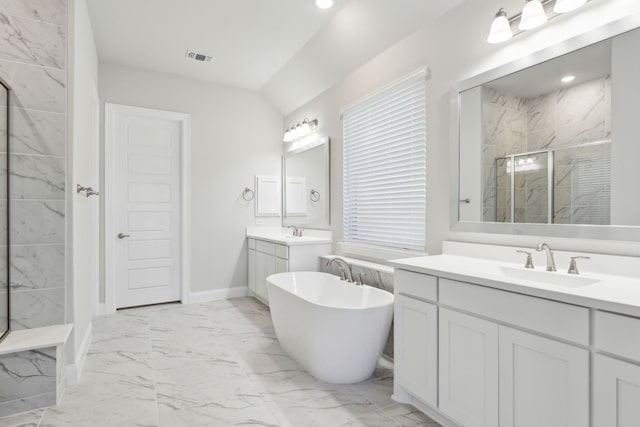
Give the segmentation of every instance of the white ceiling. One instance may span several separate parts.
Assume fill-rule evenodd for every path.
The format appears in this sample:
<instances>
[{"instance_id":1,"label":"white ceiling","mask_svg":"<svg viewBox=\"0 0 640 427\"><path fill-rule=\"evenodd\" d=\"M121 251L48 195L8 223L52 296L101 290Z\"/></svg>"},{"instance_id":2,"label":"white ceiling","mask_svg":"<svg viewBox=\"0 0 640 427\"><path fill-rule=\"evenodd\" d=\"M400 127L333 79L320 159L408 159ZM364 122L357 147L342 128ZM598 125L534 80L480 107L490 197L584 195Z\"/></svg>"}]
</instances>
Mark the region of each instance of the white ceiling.
<instances>
[{"instance_id":1,"label":"white ceiling","mask_svg":"<svg viewBox=\"0 0 640 427\"><path fill-rule=\"evenodd\" d=\"M100 59L102 61L186 76L192 78L256 90L260 88L320 29L324 26L339 7L323 10L316 8L312 0L88 0L88 4ZM216 57L216 61L208 64L184 59L187 48Z\"/></svg>"},{"instance_id":2,"label":"white ceiling","mask_svg":"<svg viewBox=\"0 0 640 427\"><path fill-rule=\"evenodd\" d=\"M607 76L611 74L611 39L601 42L567 54L490 82L487 86L503 92L526 98L530 98L554 92L560 89ZM570 83L561 83L561 78L572 74L576 78Z\"/></svg>"},{"instance_id":3,"label":"white ceiling","mask_svg":"<svg viewBox=\"0 0 640 427\"><path fill-rule=\"evenodd\" d=\"M458 5L463 0L336 0L333 9L319 10L312 0L88 0L89 8L100 61L179 75L222 84L262 91L283 113L288 113L324 91L375 56L426 24L436 19L448 10ZM202 63L184 59L187 48L216 58L214 63Z\"/></svg>"}]
</instances>

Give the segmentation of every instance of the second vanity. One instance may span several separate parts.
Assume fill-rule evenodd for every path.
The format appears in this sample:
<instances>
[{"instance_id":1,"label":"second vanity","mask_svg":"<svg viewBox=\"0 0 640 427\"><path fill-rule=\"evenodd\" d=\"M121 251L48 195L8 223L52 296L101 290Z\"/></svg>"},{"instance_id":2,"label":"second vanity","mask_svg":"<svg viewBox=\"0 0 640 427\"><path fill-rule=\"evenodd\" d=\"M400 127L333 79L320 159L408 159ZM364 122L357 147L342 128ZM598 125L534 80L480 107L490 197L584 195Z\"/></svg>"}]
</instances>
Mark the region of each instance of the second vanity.
<instances>
[{"instance_id":1,"label":"second vanity","mask_svg":"<svg viewBox=\"0 0 640 427\"><path fill-rule=\"evenodd\" d=\"M331 231L303 230L303 236L294 236L291 230L287 229L259 227L247 228L248 254L248 285L250 294L268 305L268 291L266 278L272 274L293 271L318 271L318 258L332 253L332 240Z\"/></svg>"},{"instance_id":2,"label":"second vanity","mask_svg":"<svg viewBox=\"0 0 640 427\"><path fill-rule=\"evenodd\" d=\"M390 263L395 269L395 371L394 398L398 401L412 404L445 426L466 427L503 427L548 426L579 427L640 427L640 260L636 258L595 255L589 260L579 260L580 275L567 275L570 253L556 253L557 272L545 272L544 254L536 254L536 269L525 269L525 257L515 253L516 248L449 242L444 242L443 255L399 260Z\"/></svg>"}]
</instances>

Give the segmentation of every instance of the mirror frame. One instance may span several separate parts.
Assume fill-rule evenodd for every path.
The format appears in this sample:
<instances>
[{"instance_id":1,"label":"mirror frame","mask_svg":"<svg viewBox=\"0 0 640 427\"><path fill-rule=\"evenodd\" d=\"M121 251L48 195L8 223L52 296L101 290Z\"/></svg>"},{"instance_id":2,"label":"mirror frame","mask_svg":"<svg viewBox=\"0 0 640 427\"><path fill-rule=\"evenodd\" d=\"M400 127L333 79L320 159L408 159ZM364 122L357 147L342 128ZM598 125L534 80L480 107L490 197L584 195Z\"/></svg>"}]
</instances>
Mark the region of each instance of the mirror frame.
<instances>
[{"instance_id":1,"label":"mirror frame","mask_svg":"<svg viewBox=\"0 0 640 427\"><path fill-rule=\"evenodd\" d=\"M452 87L450 99L450 214L450 230L456 232L464 232L519 235L530 235L588 239L631 241L640 241L640 226L604 225L589 225L577 224L573 225L518 223L510 223L459 221L460 179L460 93L464 91L487 83L497 79L616 36L640 28L640 15L634 15L617 20L578 36L539 51L528 56L505 64L458 83Z\"/></svg>"},{"instance_id":2,"label":"mirror frame","mask_svg":"<svg viewBox=\"0 0 640 427\"><path fill-rule=\"evenodd\" d=\"M282 157L282 189L281 193L282 213L282 224L284 228L289 225L293 225L307 227L313 229L325 230L331 228L331 158L330 137L317 137L311 142L307 143L298 148L285 152ZM313 224L305 224L295 220L287 222L286 209L286 159L320 146L326 146L325 150L327 174L327 189L329 193L327 198L327 212L328 216L326 224L319 225ZM301 218L299 217L289 217L292 218Z\"/></svg>"}]
</instances>

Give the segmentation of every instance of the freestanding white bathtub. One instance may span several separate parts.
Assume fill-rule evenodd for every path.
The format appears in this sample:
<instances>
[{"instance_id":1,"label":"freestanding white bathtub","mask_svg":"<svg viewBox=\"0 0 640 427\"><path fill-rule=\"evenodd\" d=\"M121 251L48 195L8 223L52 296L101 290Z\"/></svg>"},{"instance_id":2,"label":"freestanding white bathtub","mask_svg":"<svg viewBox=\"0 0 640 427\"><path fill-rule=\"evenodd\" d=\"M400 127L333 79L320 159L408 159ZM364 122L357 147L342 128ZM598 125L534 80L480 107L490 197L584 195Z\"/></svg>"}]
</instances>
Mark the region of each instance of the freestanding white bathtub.
<instances>
[{"instance_id":1,"label":"freestanding white bathtub","mask_svg":"<svg viewBox=\"0 0 640 427\"><path fill-rule=\"evenodd\" d=\"M270 310L276 334L282 348L316 378L331 383L348 384L363 381L373 374L387 339L393 315L394 294L365 285L360 286L342 281L337 277L323 272L291 272L272 275L267 278Z\"/></svg>"}]
</instances>

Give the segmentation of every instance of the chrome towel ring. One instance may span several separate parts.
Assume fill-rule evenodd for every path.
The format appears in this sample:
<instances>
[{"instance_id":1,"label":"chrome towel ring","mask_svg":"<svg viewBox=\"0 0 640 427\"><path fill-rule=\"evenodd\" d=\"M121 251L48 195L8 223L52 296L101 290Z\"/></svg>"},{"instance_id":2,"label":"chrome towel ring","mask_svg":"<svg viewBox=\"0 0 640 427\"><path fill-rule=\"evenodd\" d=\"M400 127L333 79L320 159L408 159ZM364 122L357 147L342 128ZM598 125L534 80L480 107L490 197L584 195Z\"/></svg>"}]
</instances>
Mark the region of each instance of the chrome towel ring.
<instances>
[{"instance_id":1,"label":"chrome towel ring","mask_svg":"<svg viewBox=\"0 0 640 427\"><path fill-rule=\"evenodd\" d=\"M242 198L246 201L252 201L254 198L254 191L247 187L246 187L242 193Z\"/></svg>"},{"instance_id":2,"label":"chrome towel ring","mask_svg":"<svg viewBox=\"0 0 640 427\"><path fill-rule=\"evenodd\" d=\"M320 193L313 189L310 192L310 200L313 202L318 202L320 199Z\"/></svg>"}]
</instances>

